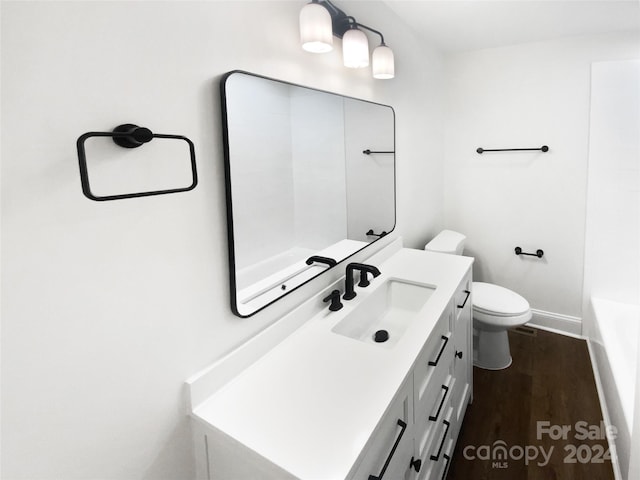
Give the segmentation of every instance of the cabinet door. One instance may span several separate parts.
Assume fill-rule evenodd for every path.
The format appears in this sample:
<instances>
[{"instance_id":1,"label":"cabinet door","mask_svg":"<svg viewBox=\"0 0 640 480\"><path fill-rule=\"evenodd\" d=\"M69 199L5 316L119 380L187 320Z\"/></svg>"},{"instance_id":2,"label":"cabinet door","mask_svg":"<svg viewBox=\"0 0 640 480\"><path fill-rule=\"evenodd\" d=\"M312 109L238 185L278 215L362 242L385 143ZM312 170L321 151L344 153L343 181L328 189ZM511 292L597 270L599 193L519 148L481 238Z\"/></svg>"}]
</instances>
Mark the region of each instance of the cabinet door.
<instances>
[{"instance_id":1,"label":"cabinet door","mask_svg":"<svg viewBox=\"0 0 640 480\"><path fill-rule=\"evenodd\" d=\"M365 448L365 456L355 472L350 478L354 480L400 480L410 477L410 465L413 454L413 401L411 377L409 377L409 381L403 386L367 444Z\"/></svg>"},{"instance_id":2,"label":"cabinet door","mask_svg":"<svg viewBox=\"0 0 640 480\"><path fill-rule=\"evenodd\" d=\"M455 319L453 327L453 339L454 353L451 372L455 380L451 398L454 411L452 421L452 434L454 439L456 438L468 403L471 399L472 391L472 358L473 354L472 345L472 308L471 291L472 283L470 273L461 283L457 290Z\"/></svg>"}]
</instances>

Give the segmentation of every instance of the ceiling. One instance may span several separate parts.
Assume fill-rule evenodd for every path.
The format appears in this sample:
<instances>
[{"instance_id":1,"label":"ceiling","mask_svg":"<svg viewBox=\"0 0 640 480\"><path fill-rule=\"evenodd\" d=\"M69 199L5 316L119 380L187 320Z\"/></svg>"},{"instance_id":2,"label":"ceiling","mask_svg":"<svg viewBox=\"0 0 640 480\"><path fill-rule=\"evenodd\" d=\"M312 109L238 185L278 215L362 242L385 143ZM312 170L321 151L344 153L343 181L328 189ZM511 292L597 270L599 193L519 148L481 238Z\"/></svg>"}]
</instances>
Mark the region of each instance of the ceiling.
<instances>
[{"instance_id":1,"label":"ceiling","mask_svg":"<svg viewBox=\"0 0 640 480\"><path fill-rule=\"evenodd\" d=\"M433 42L443 50L449 52L472 50L554 39L562 37L631 30L640 31L640 0L621 1L613 0L584 1L578 0L385 0L387 5L422 37Z\"/></svg>"}]
</instances>

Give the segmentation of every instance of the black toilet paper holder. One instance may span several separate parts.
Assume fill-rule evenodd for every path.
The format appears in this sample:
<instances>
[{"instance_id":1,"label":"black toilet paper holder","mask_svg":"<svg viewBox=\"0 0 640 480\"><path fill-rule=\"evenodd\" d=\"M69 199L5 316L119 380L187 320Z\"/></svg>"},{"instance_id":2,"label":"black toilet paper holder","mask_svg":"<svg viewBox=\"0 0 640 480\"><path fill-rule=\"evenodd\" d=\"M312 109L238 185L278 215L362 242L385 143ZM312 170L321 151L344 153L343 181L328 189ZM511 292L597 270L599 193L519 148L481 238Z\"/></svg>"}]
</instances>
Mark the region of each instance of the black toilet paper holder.
<instances>
[{"instance_id":1,"label":"black toilet paper holder","mask_svg":"<svg viewBox=\"0 0 640 480\"><path fill-rule=\"evenodd\" d=\"M543 258L544 252L542 249L538 249L535 253L529 253L523 252L521 247L515 247L515 253L516 255L520 255L535 256L539 258Z\"/></svg>"}]
</instances>

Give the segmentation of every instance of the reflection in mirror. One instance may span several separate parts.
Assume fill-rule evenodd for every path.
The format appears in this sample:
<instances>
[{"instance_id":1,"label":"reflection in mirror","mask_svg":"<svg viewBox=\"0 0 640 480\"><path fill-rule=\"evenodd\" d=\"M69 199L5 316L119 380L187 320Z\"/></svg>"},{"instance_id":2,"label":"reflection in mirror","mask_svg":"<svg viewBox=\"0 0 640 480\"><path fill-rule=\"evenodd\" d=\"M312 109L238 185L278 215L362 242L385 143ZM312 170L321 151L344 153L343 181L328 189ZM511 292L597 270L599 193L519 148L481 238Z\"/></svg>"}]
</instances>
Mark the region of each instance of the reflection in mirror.
<instances>
[{"instance_id":1,"label":"reflection in mirror","mask_svg":"<svg viewBox=\"0 0 640 480\"><path fill-rule=\"evenodd\" d=\"M232 311L241 317L249 316L393 230L395 223L395 176L394 113L391 107L265 78L244 72L234 71L223 77L221 85L223 117Z\"/></svg>"}]
</instances>

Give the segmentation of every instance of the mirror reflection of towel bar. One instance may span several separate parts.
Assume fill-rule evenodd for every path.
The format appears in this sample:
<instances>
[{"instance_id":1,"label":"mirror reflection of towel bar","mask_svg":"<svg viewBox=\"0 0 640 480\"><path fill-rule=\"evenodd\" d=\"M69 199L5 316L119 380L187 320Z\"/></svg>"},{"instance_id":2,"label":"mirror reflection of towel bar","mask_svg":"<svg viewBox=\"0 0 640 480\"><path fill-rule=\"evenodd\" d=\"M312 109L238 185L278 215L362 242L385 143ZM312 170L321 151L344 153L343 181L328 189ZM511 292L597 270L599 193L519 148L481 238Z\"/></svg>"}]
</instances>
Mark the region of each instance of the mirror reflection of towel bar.
<instances>
[{"instance_id":1,"label":"mirror reflection of towel bar","mask_svg":"<svg viewBox=\"0 0 640 480\"><path fill-rule=\"evenodd\" d=\"M362 153L367 155L374 154L393 154L396 152L394 151L373 151L369 149L367 149L362 151Z\"/></svg>"},{"instance_id":2,"label":"mirror reflection of towel bar","mask_svg":"<svg viewBox=\"0 0 640 480\"><path fill-rule=\"evenodd\" d=\"M379 234L373 232L373 229L368 230L365 235L370 236L384 237L387 233L386 231L383 231Z\"/></svg>"}]
</instances>

